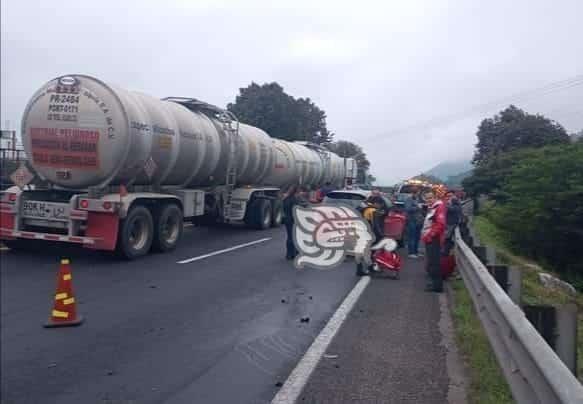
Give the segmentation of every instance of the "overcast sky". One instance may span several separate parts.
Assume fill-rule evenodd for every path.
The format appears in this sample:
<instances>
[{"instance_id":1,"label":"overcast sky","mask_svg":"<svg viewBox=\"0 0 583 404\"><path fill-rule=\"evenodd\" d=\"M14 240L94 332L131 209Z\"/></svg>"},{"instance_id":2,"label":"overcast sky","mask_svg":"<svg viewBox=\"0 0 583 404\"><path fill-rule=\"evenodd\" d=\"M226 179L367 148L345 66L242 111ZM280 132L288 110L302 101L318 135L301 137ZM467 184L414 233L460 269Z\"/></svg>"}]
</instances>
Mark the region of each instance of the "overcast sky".
<instances>
[{"instance_id":1,"label":"overcast sky","mask_svg":"<svg viewBox=\"0 0 583 404\"><path fill-rule=\"evenodd\" d=\"M68 73L87 73L107 82L158 96L190 96L223 106L234 99L239 89L254 81L260 83L278 81L291 96L312 98L328 114L328 127L336 134L336 139L352 140L362 146L372 162L371 171L383 184L390 184L428 169L441 161L471 158L479 121L503 108L511 101L531 113L540 112L564 125L570 133L583 129L583 0L543 0L360 1L223 1L219 0L109 1L60 1L4 0L1 7L1 104L2 128L8 119L12 129L18 129L23 109L34 92L49 79Z\"/></svg>"}]
</instances>

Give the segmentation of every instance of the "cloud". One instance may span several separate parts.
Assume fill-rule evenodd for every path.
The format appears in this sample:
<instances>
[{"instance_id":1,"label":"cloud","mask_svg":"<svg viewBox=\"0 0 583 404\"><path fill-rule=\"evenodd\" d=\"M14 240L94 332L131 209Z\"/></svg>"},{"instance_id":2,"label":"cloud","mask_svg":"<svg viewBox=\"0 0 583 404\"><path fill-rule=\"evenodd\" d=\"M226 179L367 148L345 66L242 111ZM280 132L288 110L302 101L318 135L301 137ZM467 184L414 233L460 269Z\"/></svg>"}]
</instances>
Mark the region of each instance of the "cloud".
<instances>
[{"instance_id":1,"label":"cloud","mask_svg":"<svg viewBox=\"0 0 583 404\"><path fill-rule=\"evenodd\" d=\"M583 73L583 27L579 16L583 14L583 3L578 0L565 0L557 2L517 0L388 1L297 0L290 2L208 0L118 1L83 2L66 0L55 3L23 0L1 2L1 121L10 120L12 128L18 127L23 109L35 90L57 75L74 72L91 74L105 81L156 96L191 96L222 106L234 100L239 88L254 82L278 82L294 97L311 97L328 115L328 126L338 137L359 143L370 156L372 173L386 184L417 174L449 158L471 157L477 127L482 118L490 116L506 106L503 102L473 113L469 108ZM571 132L582 129L583 86L574 86L516 102L519 107L555 118ZM443 117L457 116L443 125Z\"/></svg>"}]
</instances>

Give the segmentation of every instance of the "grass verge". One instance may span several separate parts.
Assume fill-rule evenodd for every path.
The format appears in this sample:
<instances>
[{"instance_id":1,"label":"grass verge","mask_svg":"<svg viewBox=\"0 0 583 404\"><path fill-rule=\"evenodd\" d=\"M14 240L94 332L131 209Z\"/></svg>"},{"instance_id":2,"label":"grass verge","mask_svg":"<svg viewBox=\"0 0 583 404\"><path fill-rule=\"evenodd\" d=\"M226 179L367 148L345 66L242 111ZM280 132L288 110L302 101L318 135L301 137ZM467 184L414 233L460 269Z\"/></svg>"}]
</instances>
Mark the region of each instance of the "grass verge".
<instances>
[{"instance_id":1,"label":"grass verge","mask_svg":"<svg viewBox=\"0 0 583 404\"><path fill-rule=\"evenodd\" d=\"M495 357L479 319L474 310L471 298L462 280L451 280L451 284L453 292L453 307L452 312L456 333L456 341L469 372L468 402L475 404L499 404L514 403L510 390L498 365Z\"/></svg>"}]
</instances>

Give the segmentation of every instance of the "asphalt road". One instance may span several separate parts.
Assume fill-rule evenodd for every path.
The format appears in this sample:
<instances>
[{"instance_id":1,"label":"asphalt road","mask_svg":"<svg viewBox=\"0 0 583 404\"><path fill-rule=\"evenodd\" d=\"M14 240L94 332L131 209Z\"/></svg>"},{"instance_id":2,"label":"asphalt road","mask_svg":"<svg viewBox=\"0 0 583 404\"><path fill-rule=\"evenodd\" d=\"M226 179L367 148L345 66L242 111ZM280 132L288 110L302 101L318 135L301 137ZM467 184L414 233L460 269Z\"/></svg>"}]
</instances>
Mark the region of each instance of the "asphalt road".
<instances>
[{"instance_id":1,"label":"asphalt road","mask_svg":"<svg viewBox=\"0 0 583 404\"><path fill-rule=\"evenodd\" d=\"M404 259L403 269L399 281L379 277L373 278L342 326L315 369L297 402L306 404L369 403L397 404L406 403L441 404L445 403L456 404L465 402L464 393L454 395L459 389L462 369L456 356L451 322L447 321L447 302L445 294L424 292L425 281L424 259Z\"/></svg>"},{"instance_id":2,"label":"asphalt road","mask_svg":"<svg viewBox=\"0 0 583 404\"><path fill-rule=\"evenodd\" d=\"M260 403L269 402L307 348L356 282L353 265L348 263L332 271L296 270L284 258L284 230L276 229L262 232L229 228L188 228L178 249L169 254L155 254L133 262L120 261L115 257L80 249L46 247L27 253L4 251L0 254L1 272L1 321L2 403L76 403ZM51 311L60 256L68 256L72 261L74 287L79 311L87 321L78 328L45 329L41 327ZM271 240L184 264L176 262L267 237ZM310 317L309 323L300 322L301 317Z\"/></svg>"}]
</instances>

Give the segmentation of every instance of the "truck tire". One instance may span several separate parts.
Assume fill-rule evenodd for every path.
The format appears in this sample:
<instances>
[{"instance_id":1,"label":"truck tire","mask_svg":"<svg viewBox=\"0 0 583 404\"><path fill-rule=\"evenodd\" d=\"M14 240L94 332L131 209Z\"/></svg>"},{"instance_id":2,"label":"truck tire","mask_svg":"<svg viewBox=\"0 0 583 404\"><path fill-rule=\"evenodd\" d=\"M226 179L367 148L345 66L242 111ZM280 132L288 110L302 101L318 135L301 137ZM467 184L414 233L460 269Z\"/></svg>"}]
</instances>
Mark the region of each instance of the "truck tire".
<instances>
[{"instance_id":1,"label":"truck tire","mask_svg":"<svg viewBox=\"0 0 583 404\"><path fill-rule=\"evenodd\" d=\"M246 213L245 222L249 227L261 230L265 230L271 226L271 220L272 216L271 204L269 200L265 199L254 199L249 205Z\"/></svg>"},{"instance_id":2,"label":"truck tire","mask_svg":"<svg viewBox=\"0 0 583 404\"><path fill-rule=\"evenodd\" d=\"M125 219L121 222L119 232L117 250L120 255L127 259L134 259L147 254L149 251L154 237L154 226L151 212L145 206L137 205L132 208Z\"/></svg>"},{"instance_id":3,"label":"truck tire","mask_svg":"<svg viewBox=\"0 0 583 404\"><path fill-rule=\"evenodd\" d=\"M181 209L176 204L172 203L163 206L154 222L154 236L152 248L156 251L161 252L165 252L173 250L177 245L182 236L183 228L183 215Z\"/></svg>"},{"instance_id":4,"label":"truck tire","mask_svg":"<svg viewBox=\"0 0 583 404\"><path fill-rule=\"evenodd\" d=\"M272 227L278 227L282 224L283 218L283 205L281 200L279 199L273 199L271 205L271 209L272 213L271 224Z\"/></svg>"}]
</instances>

